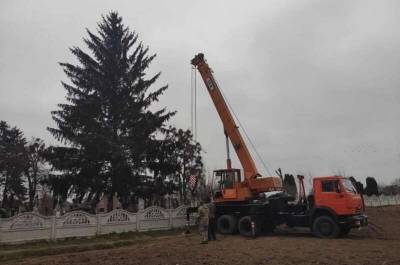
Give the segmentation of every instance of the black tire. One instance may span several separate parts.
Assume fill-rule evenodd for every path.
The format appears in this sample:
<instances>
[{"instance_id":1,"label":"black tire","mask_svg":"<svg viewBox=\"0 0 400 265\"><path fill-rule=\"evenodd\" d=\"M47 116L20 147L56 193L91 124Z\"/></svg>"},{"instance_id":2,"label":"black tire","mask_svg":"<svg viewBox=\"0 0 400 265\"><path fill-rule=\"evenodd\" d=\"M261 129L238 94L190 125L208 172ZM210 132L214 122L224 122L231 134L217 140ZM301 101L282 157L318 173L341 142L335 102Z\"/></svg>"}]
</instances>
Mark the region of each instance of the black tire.
<instances>
[{"instance_id":1,"label":"black tire","mask_svg":"<svg viewBox=\"0 0 400 265\"><path fill-rule=\"evenodd\" d=\"M236 232L237 230L237 219L232 215L223 215L219 217L217 221L217 228L219 233L224 234L232 234Z\"/></svg>"},{"instance_id":2,"label":"black tire","mask_svg":"<svg viewBox=\"0 0 400 265\"><path fill-rule=\"evenodd\" d=\"M259 222L254 221L254 233L253 235L253 230L251 225L252 221L251 217L249 216L244 216L242 217L241 217L238 223L238 229L239 233L243 236L250 237L257 236L261 234L261 226Z\"/></svg>"},{"instance_id":3,"label":"black tire","mask_svg":"<svg viewBox=\"0 0 400 265\"><path fill-rule=\"evenodd\" d=\"M323 238L335 238L339 236L340 232L339 226L338 225L332 217L325 215L315 218L315 219L313 223L312 230L314 234L318 237Z\"/></svg>"},{"instance_id":4,"label":"black tire","mask_svg":"<svg viewBox=\"0 0 400 265\"><path fill-rule=\"evenodd\" d=\"M341 226L340 229L340 236L344 237L348 235L351 229L351 227L349 226Z\"/></svg>"},{"instance_id":5,"label":"black tire","mask_svg":"<svg viewBox=\"0 0 400 265\"><path fill-rule=\"evenodd\" d=\"M253 236L253 233L251 225L251 217L249 216L244 216L239 220L238 227L239 233L243 236L249 237Z\"/></svg>"}]
</instances>

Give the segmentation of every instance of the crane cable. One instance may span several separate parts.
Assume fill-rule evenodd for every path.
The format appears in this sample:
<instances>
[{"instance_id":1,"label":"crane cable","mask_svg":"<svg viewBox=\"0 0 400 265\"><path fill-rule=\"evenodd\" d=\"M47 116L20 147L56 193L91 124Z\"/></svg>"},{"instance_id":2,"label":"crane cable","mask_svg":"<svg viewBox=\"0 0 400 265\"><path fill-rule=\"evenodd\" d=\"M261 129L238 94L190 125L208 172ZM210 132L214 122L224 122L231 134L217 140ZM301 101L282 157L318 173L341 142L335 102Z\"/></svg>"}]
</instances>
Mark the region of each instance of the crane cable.
<instances>
[{"instance_id":1,"label":"crane cable","mask_svg":"<svg viewBox=\"0 0 400 265\"><path fill-rule=\"evenodd\" d=\"M194 137L196 143L197 141L197 79L197 72L195 68L194 79Z\"/></svg>"},{"instance_id":2,"label":"crane cable","mask_svg":"<svg viewBox=\"0 0 400 265\"><path fill-rule=\"evenodd\" d=\"M194 78L193 80L194 72L194 68L192 65L191 70L191 85L190 89L191 87L190 98L190 129L193 135L193 82Z\"/></svg>"},{"instance_id":3,"label":"crane cable","mask_svg":"<svg viewBox=\"0 0 400 265\"><path fill-rule=\"evenodd\" d=\"M233 114L238 123L240 127L243 131L247 140L248 140L251 146L255 152L258 158L261 162L264 168L271 177L272 175L266 163L262 158L254 144L250 137L246 131L245 128L236 114L230 103L228 99L221 88L221 87L218 82L214 76L214 79L221 92L221 94L225 100L229 108Z\"/></svg>"}]
</instances>

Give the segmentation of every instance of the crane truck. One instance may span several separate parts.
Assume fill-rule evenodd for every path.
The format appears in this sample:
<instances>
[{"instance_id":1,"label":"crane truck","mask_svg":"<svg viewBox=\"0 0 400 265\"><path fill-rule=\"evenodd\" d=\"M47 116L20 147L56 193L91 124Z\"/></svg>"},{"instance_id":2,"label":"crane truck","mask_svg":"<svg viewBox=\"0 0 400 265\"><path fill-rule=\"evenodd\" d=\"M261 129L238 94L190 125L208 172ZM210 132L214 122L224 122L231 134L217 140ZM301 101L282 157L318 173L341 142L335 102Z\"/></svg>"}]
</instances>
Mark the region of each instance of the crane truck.
<instances>
[{"instance_id":1,"label":"crane truck","mask_svg":"<svg viewBox=\"0 0 400 265\"><path fill-rule=\"evenodd\" d=\"M285 224L291 227L308 227L314 235L323 238L332 238L347 235L351 229L367 225L368 221L362 197L350 179L340 176L315 177L312 182L312 194L306 197L304 189L303 176L298 176L300 197L297 201L291 196L284 192L281 177L265 177L260 174L234 119L210 67L206 61L203 54L199 53L191 60L191 64L199 71L214 105L222 122L225 136L227 153L226 168L213 171L213 176L218 184L218 190L213 194L216 210L217 230L224 234L232 234L237 232L245 236L255 236L263 232L272 232L277 225ZM243 168L243 178L240 169L232 168L229 147L229 140Z\"/></svg>"}]
</instances>

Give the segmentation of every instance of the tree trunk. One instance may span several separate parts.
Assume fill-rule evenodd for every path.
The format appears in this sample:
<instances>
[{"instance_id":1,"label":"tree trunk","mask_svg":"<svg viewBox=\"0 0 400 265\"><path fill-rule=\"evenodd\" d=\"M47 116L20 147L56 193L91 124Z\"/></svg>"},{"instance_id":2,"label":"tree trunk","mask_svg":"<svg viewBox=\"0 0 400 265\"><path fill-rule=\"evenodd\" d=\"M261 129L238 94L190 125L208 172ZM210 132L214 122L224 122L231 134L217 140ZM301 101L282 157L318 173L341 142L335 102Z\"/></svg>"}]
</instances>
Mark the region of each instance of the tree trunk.
<instances>
[{"instance_id":1,"label":"tree trunk","mask_svg":"<svg viewBox=\"0 0 400 265\"><path fill-rule=\"evenodd\" d=\"M179 197L180 202L181 204L183 199L182 186L182 175L180 174L178 179L178 183Z\"/></svg>"},{"instance_id":2,"label":"tree trunk","mask_svg":"<svg viewBox=\"0 0 400 265\"><path fill-rule=\"evenodd\" d=\"M183 184L182 182L183 190L183 196L184 202L186 205L187 201L187 179L188 175L187 173L187 169L185 165L185 161L184 160L183 175Z\"/></svg>"},{"instance_id":3,"label":"tree trunk","mask_svg":"<svg viewBox=\"0 0 400 265\"><path fill-rule=\"evenodd\" d=\"M27 210L31 211L33 210L34 198L35 195L33 190L33 186L32 179L29 173L29 172L26 171L25 173L27 177L28 183L28 194L29 198L28 207L29 209Z\"/></svg>"},{"instance_id":4,"label":"tree trunk","mask_svg":"<svg viewBox=\"0 0 400 265\"><path fill-rule=\"evenodd\" d=\"M7 198L8 188L7 190L8 182L8 178L6 175L4 185L3 195L2 202L2 208L7 208Z\"/></svg>"},{"instance_id":5,"label":"tree trunk","mask_svg":"<svg viewBox=\"0 0 400 265\"><path fill-rule=\"evenodd\" d=\"M113 193L106 195L108 196L107 211L108 212L112 211L113 209Z\"/></svg>"}]
</instances>

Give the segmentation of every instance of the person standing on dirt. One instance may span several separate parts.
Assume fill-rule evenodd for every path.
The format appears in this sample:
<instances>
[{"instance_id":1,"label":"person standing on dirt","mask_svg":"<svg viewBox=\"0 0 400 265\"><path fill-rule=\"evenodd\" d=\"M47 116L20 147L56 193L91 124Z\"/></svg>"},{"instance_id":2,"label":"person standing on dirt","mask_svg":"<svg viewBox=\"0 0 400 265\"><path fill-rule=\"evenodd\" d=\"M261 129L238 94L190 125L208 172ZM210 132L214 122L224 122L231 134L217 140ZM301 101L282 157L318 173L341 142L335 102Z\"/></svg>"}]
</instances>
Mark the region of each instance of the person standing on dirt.
<instances>
[{"instance_id":1,"label":"person standing on dirt","mask_svg":"<svg viewBox=\"0 0 400 265\"><path fill-rule=\"evenodd\" d=\"M202 201L201 204L198 209L199 229L200 234L201 232L202 238L202 244L207 244L208 242L208 234L209 214L209 210L207 204L204 203L204 201Z\"/></svg>"},{"instance_id":2,"label":"person standing on dirt","mask_svg":"<svg viewBox=\"0 0 400 265\"><path fill-rule=\"evenodd\" d=\"M208 234L208 239L209 241L214 240L214 241L216 240L215 229L216 225L215 218L216 207L213 201L209 198L207 200L207 204L209 211L209 215Z\"/></svg>"}]
</instances>

